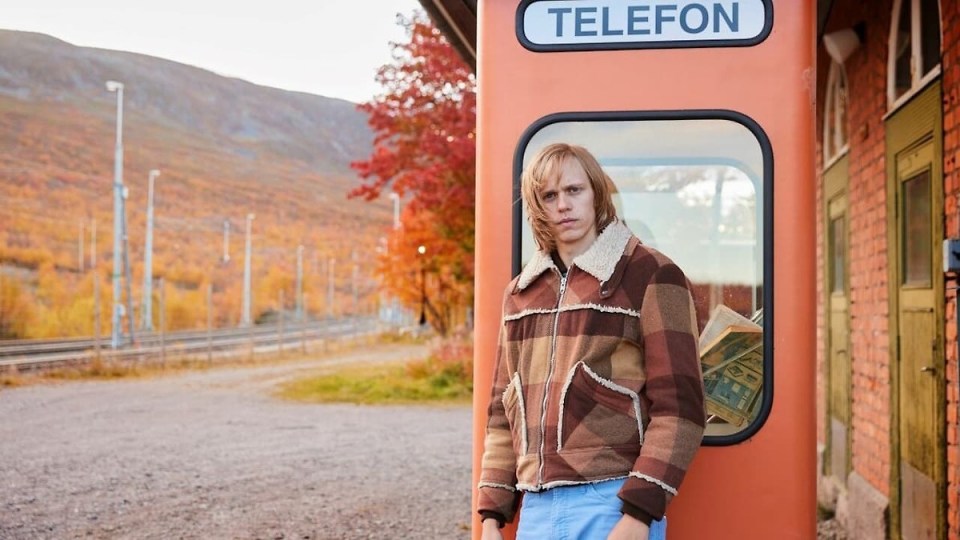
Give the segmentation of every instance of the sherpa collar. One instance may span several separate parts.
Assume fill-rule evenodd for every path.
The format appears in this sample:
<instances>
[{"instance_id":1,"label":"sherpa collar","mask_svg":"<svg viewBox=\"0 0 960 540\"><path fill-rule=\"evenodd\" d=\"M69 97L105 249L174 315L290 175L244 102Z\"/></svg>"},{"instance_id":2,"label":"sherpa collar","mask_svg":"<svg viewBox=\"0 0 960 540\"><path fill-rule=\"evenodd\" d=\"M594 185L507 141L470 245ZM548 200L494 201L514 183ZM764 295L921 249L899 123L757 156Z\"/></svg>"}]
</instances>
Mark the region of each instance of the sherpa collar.
<instances>
[{"instance_id":1,"label":"sherpa collar","mask_svg":"<svg viewBox=\"0 0 960 540\"><path fill-rule=\"evenodd\" d=\"M588 250L578 256L572 261L571 266L576 266L593 276L601 283L606 282L612 275L631 237L632 233L621 220L615 220L602 231ZM550 254L538 249L524 268L519 277L517 284L517 291L525 289L541 274L550 269L557 269Z\"/></svg>"}]
</instances>

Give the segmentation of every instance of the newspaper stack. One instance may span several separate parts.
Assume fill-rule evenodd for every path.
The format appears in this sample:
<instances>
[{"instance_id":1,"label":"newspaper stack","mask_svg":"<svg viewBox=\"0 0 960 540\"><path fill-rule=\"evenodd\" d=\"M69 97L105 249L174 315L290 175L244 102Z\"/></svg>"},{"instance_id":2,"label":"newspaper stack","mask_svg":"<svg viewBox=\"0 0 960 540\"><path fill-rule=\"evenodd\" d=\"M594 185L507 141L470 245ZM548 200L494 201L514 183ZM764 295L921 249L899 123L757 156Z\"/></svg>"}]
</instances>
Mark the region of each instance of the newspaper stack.
<instances>
[{"instance_id":1,"label":"newspaper stack","mask_svg":"<svg viewBox=\"0 0 960 540\"><path fill-rule=\"evenodd\" d=\"M709 422L721 421L740 427L756 417L762 391L763 369L763 331L761 325L754 321L762 321L762 309L755 314L752 320L723 305L718 305L707 322L699 339L700 355L706 394L706 405Z\"/></svg>"}]
</instances>

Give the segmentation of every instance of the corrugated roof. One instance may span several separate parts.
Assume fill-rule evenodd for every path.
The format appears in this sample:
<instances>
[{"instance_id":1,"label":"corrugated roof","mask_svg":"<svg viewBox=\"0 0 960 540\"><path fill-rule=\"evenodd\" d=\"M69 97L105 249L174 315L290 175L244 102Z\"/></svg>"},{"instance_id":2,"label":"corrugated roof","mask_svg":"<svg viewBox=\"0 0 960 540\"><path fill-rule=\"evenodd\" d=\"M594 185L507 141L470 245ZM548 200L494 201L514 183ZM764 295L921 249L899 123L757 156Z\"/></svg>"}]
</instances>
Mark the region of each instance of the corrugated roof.
<instances>
[{"instance_id":1,"label":"corrugated roof","mask_svg":"<svg viewBox=\"0 0 960 540\"><path fill-rule=\"evenodd\" d=\"M419 0L421 4L437 27L442 31L463 59L476 72L477 14L477 0Z\"/></svg>"}]
</instances>

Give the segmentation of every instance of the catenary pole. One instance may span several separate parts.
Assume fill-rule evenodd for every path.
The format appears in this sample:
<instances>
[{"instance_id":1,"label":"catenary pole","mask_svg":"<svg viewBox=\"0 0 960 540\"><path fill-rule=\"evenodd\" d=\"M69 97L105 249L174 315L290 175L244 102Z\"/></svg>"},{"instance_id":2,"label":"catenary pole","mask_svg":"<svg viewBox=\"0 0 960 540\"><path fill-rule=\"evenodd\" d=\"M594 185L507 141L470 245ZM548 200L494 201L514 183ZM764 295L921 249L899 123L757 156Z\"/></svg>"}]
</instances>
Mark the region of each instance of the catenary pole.
<instances>
[{"instance_id":1,"label":"catenary pole","mask_svg":"<svg viewBox=\"0 0 960 540\"><path fill-rule=\"evenodd\" d=\"M122 127L123 93L124 85L116 81L106 81L106 90L117 93L115 160L113 189L114 195L114 227L113 266L112 279L113 291L111 341L111 347L115 349L120 346L121 324L121 286L120 282L121 268L121 226L122 191L123 185L122 172L123 166Z\"/></svg>"},{"instance_id":2,"label":"catenary pole","mask_svg":"<svg viewBox=\"0 0 960 540\"><path fill-rule=\"evenodd\" d=\"M296 321L302 323L304 319L303 294L303 255L304 247L301 243L297 248L296 287Z\"/></svg>"},{"instance_id":3,"label":"catenary pole","mask_svg":"<svg viewBox=\"0 0 960 540\"><path fill-rule=\"evenodd\" d=\"M229 248L230 224L229 220L224 220L223 231L223 249L222 262L226 263L230 261Z\"/></svg>"},{"instance_id":4,"label":"catenary pole","mask_svg":"<svg viewBox=\"0 0 960 540\"><path fill-rule=\"evenodd\" d=\"M100 298L99 288L100 282L100 278L97 267L96 247L97 245L97 223L95 219L91 223L90 265L93 281L94 311L94 329L95 359L100 360L101 344L101 321Z\"/></svg>"},{"instance_id":5,"label":"catenary pole","mask_svg":"<svg viewBox=\"0 0 960 540\"><path fill-rule=\"evenodd\" d=\"M128 343L133 344L135 340L133 300L131 288L132 279L131 272L128 225L125 212L126 202L128 195L128 189L124 186L121 208L121 222L122 240L124 276L124 280L126 292L126 316L129 339Z\"/></svg>"},{"instance_id":6,"label":"catenary pole","mask_svg":"<svg viewBox=\"0 0 960 540\"><path fill-rule=\"evenodd\" d=\"M248 213L246 219L245 259L244 264L243 298L242 307L242 315L241 326L251 326L251 235L252 222L255 218L255 214Z\"/></svg>"},{"instance_id":7,"label":"catenary pole","mask_svg":"<svg viewBox=\"0 0 960 540\"><path fill-rule=\"evenodd\" d=\"M153 277L152 266L153 244L154 212L154 198L155 180L160 174L160 170L154 169L149 171L148 184L147 218L144 254L144 275L141 328L145 331L153 331L152 305L152 293Z\"/></svg>"}]
</instances>

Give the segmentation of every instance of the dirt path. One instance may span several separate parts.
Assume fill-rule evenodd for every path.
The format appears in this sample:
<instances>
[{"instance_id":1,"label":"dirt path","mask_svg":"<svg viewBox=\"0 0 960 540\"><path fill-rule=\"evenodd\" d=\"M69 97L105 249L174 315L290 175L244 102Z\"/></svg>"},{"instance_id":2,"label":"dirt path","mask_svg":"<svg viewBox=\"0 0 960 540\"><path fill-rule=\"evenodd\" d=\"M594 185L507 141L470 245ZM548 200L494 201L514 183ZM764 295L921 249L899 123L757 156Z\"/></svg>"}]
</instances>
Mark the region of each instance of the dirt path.
<instances>
[{"instance_id":1,"label":"dirt path","mask_svg":"<svg viewBox=\"0 0 960 540\"><path fill-rule=\"evenodd\" d=\"M470 407L312 405L286 402L270 395L278 382L338 363L394 361L423 355L422 347L392 345L376 347L321 360L190 372L145 380L67 383L0 390L0 539L71 538L239 538L292 539L417 538L456 539L469 537L471 426Z\"/></svg>"}]
</instances>

